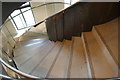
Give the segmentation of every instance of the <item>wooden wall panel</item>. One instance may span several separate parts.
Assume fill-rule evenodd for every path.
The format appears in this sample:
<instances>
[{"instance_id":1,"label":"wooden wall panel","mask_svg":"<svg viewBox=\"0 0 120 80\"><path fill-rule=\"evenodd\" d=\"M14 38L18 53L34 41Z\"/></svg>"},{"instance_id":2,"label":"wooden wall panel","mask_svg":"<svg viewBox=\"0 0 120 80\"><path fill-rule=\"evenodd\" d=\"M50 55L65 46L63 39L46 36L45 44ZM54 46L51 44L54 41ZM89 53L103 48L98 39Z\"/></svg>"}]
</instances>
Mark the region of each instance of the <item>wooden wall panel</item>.
<instances>
[{"instance_id":1,"label":"wooden wall panel","mask_svg":"<svg viewBox=\"0 0 120 80\"><path fill-rule=\"evenodd\" d=\"M53 17L51 17L47 19L46 22L46 26L49 39L49 40L56 41L57 39L56 31L55 22L55 18Z\"/></svg>"},{"instance_id":2,"label":"wooden wall panel","mask_svg":"<svg viewBox=\"0 0 120 80\"><path fill-rule=\"evenodd\" d=\"M84 18L80 21L83 21L83 32L87 32L92 30L93 22L94 18L93 20L93 16L92 17L90 13L92 8L90 9L88 9L92 6L87 3L86 6L82 6L82 8L80 9L84 10L80 13L82 13L81 18ZM95 15L93 12L92 11L92 15ZM80 3L79 6L81 7Z\"/></svg>"},{"instance_id":3,"label":"wooden wall panel","mask_svg":"<svg viewBox=\"0 0 120 80\"><path fill-rule=\"evenodd\" d=\"M73 10L74 17L73 24L74 24L73 29L74 27L72 35L75 36L80 36L82 32L82 28L81 23L83 23L79 21L81 21L81 17L77 15L80 15L80 12L79 5L75 5L77 6L74 6L72 10Z\"/></svg>"},{"instance_id":4,"label":"wooden wall panel","mask_svg":"<svg viewBox=\"0 0 120 80\"><path fill-rule=\"evenodd\" d=\"M54 34L54 38L51 39L56 40L63 41L61 40L66 39L71 40L72 36L81 36L82 31L83 32L87 32L92 30L92 27L96 25L105 23L119 16L118 11L119 7L118 9L119 3L111 2L113 3L107 2L98 2L100 3L96 2L79 2L77 3L72 6L68 8L61 12L64 12L62 16L60 12L56 14L49 18L55 17L54 18L56 19L51 21L50 20L48 27L49 25L53 26L54 24L54 29L47 33L52 36L49 38L53 37L50 33ZM48 31L50 31L49 29ZM52 22L53 21L55 22ZM55 32L57 33L54 33Z\"/></svg>"},{"instance_id":5,"label":"wooden wall panel","mask_svg":"<svg viewBox=\"0 0 120 80\"><path fill-rule=\"evenodd\" d=\"M57 40L62 41L63 41L64 37L63 36L63 30L64 32L63 25L64 27L63 22L64 22L63 19L63 12L60 13L56 15L55 24L57 35Z\"/></svg>"},{"instance_id":6,"label":"wooden wall panel","mask_svg":"<svg viewBox=\"0 0 120 80\"><path fill-rule=\"evenodd\" d=\"M73 10L69 9L65 11L64 14L64 38L70 40L71 40L74 27L74 23L73 25L74 21L74 10L72 9Z\"/></svg>"}]
</instances>

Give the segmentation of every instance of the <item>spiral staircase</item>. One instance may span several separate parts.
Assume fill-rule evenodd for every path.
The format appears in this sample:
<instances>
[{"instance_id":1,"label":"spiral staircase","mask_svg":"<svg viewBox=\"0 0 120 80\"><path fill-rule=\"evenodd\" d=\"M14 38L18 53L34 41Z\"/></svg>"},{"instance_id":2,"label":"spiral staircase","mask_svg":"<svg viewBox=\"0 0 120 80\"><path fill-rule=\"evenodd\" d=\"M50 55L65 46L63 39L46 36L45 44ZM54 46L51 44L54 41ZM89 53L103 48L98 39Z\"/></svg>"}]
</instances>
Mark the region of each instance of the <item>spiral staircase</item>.
<instances>
[{"instance_id":1,"label":"spiral staircase","mask_svg":"<svg viewBox=\"0 0 120 80\"><path fill-rule=\"evenodd\" d=\"M7 74L1 75L3 79L18 80L18 79L23 80L31 80L50 79L59 78L70 79L74 78L87 79L119 79L120 75L119 75L118 42L118 26L119 20L118 11L118 3L112 3L114 4L108 3L80 3L79 2L47 18L41 22L33 26L35 27L35 28L43 22L47 23L46 24L47 34L35 33L33 28L29 29L28 31L18 38L16 39L18 40L12 50L12 56L8 54L3 50L1 61L2 67L3 65L3 71ZM9 62L6 60L6 56L10 58ZM79 13L78 10L82 11L82 13ZM108 12L104 10L109 9ZM106 4L109 6L105 7ZM95 6L94 8L92 7ZM113 13L111 12L114 11Z\"/></svg>"}]
</instances>

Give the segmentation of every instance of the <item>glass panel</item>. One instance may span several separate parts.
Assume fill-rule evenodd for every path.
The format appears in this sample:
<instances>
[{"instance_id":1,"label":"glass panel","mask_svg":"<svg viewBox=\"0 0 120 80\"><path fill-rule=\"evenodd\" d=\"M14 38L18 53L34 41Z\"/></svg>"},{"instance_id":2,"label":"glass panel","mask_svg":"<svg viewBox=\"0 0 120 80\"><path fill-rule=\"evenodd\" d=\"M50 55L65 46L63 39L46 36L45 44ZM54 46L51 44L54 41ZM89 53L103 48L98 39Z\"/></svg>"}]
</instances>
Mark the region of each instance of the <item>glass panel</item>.
<instances>
[{"instance_id":1,"label":"glass panel","mask_svg":"<svg viewBox=\"0 0 120 80\"><path fill-rule=\"evenodd\" d=\"M11 21L13 25L17 32L17 28L18 29L13 20L12 18Z\"/></svg>"},{"instance_id":2,"label":"glass panel","mask_svg":"<svg viewBox=\"0 0 120 80\"><path fill-rule=\"evenodd\" d=\"M36 23L37 23L45 19L46 17L47 19L47 13L46 6L42 6L40 7L39 7L32 9L35 17ZM34 3L33 2L33 4L34 4ZM37 5L37 4L36 3L36 5ZM33 5L33 7L34 7L34 6Z\"/></svg>"},{"instance_id":3,"label":"glass panel","mask_svg":"<svg viewBox=\"0 0 120 80\"><path fill-rule=\"evenodd\" d=\"M7 29L8 31L9 29L9 33L11 34L11 37L13 37L17 35L17 32L11 20L9 20L5 25Z\"/></svg>"},{"instance_id":4,"label":"glass panel","mask_svg":"<svg viewBox=\"0 0 120 80\"><path fill-rule=\"evenodd\" d=\"M56 3L54 4L55 8L55 13L56 13L62 10L63 8L64 10L64 4L58 3Z\"/></svg>"},{"instance_id":5,"label":"glass panel","mask_svg":"<svg viewBox=\"0 0 120 80\"><path fill-rule=\"evenodd\" d=\"M50 5L46 5L47 11L47 15L48 17L54 14L55 14L55 8L54 4L48 4Z\"/></svg>"},{"instance_id":6,"label":"glass panel","mask_svg":"<svg viewBox=\"0 0 120 80\"><path fill-rule=\"evenodd\" d=\"M2 40L3 40L3 44L4 42L9 42L10 45L11 45L11 47L14 47L15 42L14 41L12 37L8 31L5 27L2 28ZM3 46L5 46L4 44ZM4 38L3 37L4 37ZM4 40L3 39L4 39ZM8 44L8 43L7 43ZM5 48L6 48L6 47Z\"/></svg>"},{"instance_id":7,"label":"glass panel","mask_svg":"<svg viewBox=\"0 0 120 80\"><path fill-rule=\"evenodd\" d=\"M4 68L7 73L10 77L18 78L18 75L14 72L5 66L3 65Z\"/></svg>"},{"instance_id":8,"label":"glass panel","mask_svg":"<svg viewBox=\"0 0 120 80\"><path fill-rule=\"evenodd\" d=\"M11 14L12 18L13 17L17 15L18 14L20 14L20 10L16 10L12 13Z\"/></svg>"},{"instance_id":9,"label":"glass panel","mask_svg":"<svg viewBox=\"0 0 120 80\"><path fill-rule=\"evenodd\" d=\"M2 53L2 58L5 62L9 64L9 56L7 54L7 52L6 54L3 50Z\"/></svg>"}]
</instances>

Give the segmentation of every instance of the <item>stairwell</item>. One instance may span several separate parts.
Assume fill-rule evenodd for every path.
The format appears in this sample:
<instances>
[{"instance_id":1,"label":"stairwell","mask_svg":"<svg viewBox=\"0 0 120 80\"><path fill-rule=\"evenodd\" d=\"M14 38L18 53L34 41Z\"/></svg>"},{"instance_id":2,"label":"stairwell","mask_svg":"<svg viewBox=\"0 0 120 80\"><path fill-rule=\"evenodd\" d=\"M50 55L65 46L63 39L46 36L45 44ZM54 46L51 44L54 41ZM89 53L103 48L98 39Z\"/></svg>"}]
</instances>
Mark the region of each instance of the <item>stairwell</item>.
<instances>
[{"instance_id":1,"label":"stairwell","mask_svg":"<svg viewBox=\"0 0 120 80\"><path fill-rule=\"evenodd\" d=\"M2 48L3 55L1 56L0 61L5 70L8 74L11 79L13 78L17 78L23 79L21 78L34 79L59 78L91 78L95 79L102 78L116 78L120 77L119 72L120 64L119 66L118 51L118 31L119 15L118 11L119 7L119 3L115 2L110 3L108 2L101 3L93 2L87 3L89 2L77 2L71 6L39 22L35 25L33 26L36 28L30 28L29 31L24 34L20 37L15 39L14 38L9 31L9 27L3 27L2 30L3 39L2 40L4 46L0 48ZM41 27L42 31L38 30L38 25L41 25L44 21L46 25L46 28ZM1 75L5 78L8 76ZM5 35L10 35L10 39L9 37ZM45 32L43 35L42 32Z\"/></svg>"},{"instance_id":2,"label":"stairwell","mask_svg":"<svg viewBox=\"0 0 120 80\"><path fill-rule=\"evenodd\" d=\"M115 19L109 22L99 25L94 26L94 27L91 32L83 32L81 36L82 37L77 37L73 36L72 39L73 40L65 40L64 38L63 42L58 41L54 42L47 39L49 38L45 35L40 35L42 36L33 33L34 36L35 34L39 38L29 37L33 35L29 35L22 36L20 41L14 51L15 56L14 58L17 65L19 69L20 70L26 73L36 76L46 78L110 78L119 77L118 72L119 68L118 67L118 39L117 34L118 36L118 29L117 31L118 25L118 18Z\"/></svg>"}]
</instances>

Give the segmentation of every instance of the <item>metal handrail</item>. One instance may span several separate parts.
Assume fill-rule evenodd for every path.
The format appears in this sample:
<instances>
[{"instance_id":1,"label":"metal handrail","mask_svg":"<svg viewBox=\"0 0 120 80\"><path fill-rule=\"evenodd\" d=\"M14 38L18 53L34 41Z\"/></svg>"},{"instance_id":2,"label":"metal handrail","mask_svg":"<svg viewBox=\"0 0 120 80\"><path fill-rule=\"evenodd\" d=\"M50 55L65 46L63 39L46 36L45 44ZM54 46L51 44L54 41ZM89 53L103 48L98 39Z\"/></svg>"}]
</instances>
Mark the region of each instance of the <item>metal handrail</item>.
<instances>
[{"instance_id":1,"label":"metal handrail","mask_svg":"<svg viewBox=\"0 0 120 80\"><path fill-rule=\"evenodd\" d=\"M8 64L3 60L2 59L1 57L0 59L0 63L2 64L14 72L20 75L21 76L26 77L24 78L29 78L34 80L38 79L37 80L45 79L44 78L38 77L31 75L25 73L20 71L21 70L18 70Z\"/></svg>"},{"instance_id":2,"label":"metal handrail","mask_svg":"<svg viewBox=\"0 0 120 80\"><path fill-rule=\"evenodd\" d=\"M11 77L4 75L0 74L0 78L10 80L17 80L15 79L14 79Z\"/></svg>"}]
</instances>

